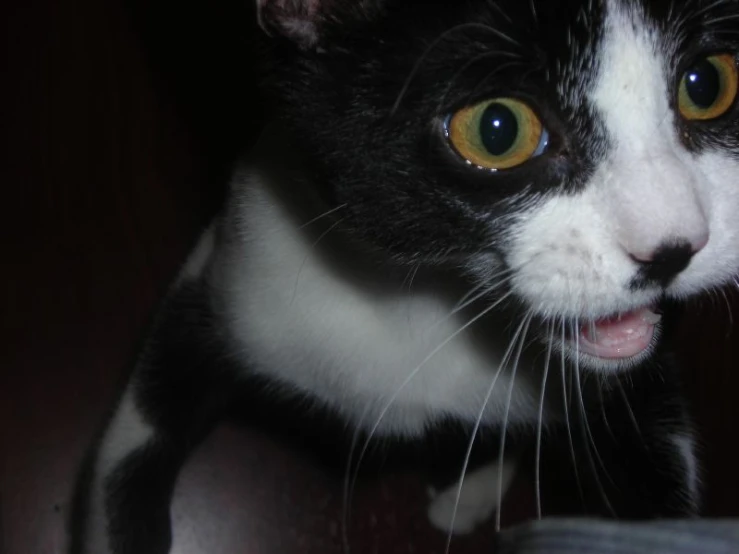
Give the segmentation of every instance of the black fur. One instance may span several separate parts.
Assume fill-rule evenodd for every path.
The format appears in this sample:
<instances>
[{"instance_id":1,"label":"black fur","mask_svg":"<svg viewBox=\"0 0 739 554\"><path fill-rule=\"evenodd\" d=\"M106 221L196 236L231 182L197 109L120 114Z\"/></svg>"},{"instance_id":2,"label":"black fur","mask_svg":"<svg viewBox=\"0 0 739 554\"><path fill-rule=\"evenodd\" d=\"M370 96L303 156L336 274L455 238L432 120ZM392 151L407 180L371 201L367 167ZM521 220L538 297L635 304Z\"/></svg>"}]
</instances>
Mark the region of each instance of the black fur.
<instances>
[{"instance_id":1,"label":"black fur","mask_svg":"<svg viewBox=\"0 0 739 554\"><path fill-rule=\"evenodd\" d=\"M263 0L262 25L274 35L266 50L265 96L275 99L277 113L290 132L285 152L300 152L303 177L295 186L313 187L329 208L347 204L340 216L326 218L327 226L341 218L341 231L384 263L408 269L413 263L456 270L467 257L491 251L505 259L501 245L512 218L538 197L579 191L610 144L603 124L583 95L598 69L595 53L602 36L603 3L579 1L462 0L458 2L326 0L315 13L296 0ZM178 284L166 299L128 384L139 412L156 433L153 438L123 459L105 479L106 514L112 551L118 554L165 554L171 542L169 507L176 475L189 454L219 419L236 411L251 422L268 412L268 428L312 449L343 471L353 435L335 413L316 401L249 371L236 355L206 278ZM580 475L585 511L627 517L694 515L699 507L687 492L686 468L674 467L677 456L670 435L691 433L675 370L664 345L652 357L626 377L604 382L583 376L582 404L576 393L571 402L573 446ZM511 94L530 102L552 136L547 152L523 166L494 174L465 166L443 138L442 123L449 113L476 100ZM727 0L701 12L710 2L647 2L647 15L676 33L669 46L681 68L698 50L739 48L739 35L719 19L736 11L735 4ZM378 468L400 463L444 472L446 482L455 477L471 430L451 420L422 441L399 440L376 450ZM84 549L90 490L98 440L81 471L72 516L71 554L94 554ZM684 124L685 139L695 151L711 146L737 149L736 106L720 125ZM674 251L667 261L647 267L635 287L667 284L684 265ZM571 475L569 439L561 428L546 436L547 451L565 467L559 477ZM497 449L496 429L482 429L476 455L487 460ZM285 26L296 16L305 26ZM569 376L580 377L570 363Z\"/></svg>"},{"instance_id":2,"label":"black fur","mask_svg":"<svg viewBox=\"0 0 739 554\"><path fill-rule=\"evenodd\" d=\"M209 300L208 285L201 280L190 280L178 286L163 303L152 325L142 356L131 377L138 409L156 430L156 438L127 456L105 480L106 508L113 551L117 553L166 554L171 544L169 509L175 480L184 461L220 418L228 418L259 427L303 450L306 455L314 456L339 476L344 475L352 444L364 445L366 434L355 435L333 411L268 379L244 373L243 368L234 362L233 347L219 338L223 327ZM351 467L360 470L359 477L412 468L429 473L429 482L440 487L449 485L457 478L469 437L468 430L452 420L440 425L429 438L415 440L373 441L359 468ZM83 554L95 455L101 436L82 465L78 476L70 523L71 539L70 554ZM469 469L490 460L498 445L497 435L491 430L480 431Z\"/></svg>"},{"instance_id":3,"label":"black fur","mask_svg":"<svg viewBox=\"0 0 739 554\"><path fill-rule=\"evenodd\" d=\"M557 428L545 441L547 463L544 468L542 501L545 508L573 513L630 519L671 518L693 517L700 512L700 499L690 494L681 456L671 439L676 433L692 440L694 435L683 394L680 372L667 347L674 332L673 322L678 321L679 305L665 303L665 338L650 361L628 374L597 378L583 377L582 393L574 392L570 404L572 443L565 428ZM700 467L695 485L700 489ZM575 451L575 463L572 459L571 444ZM561 502L569 496L569 502Z\"/></svg>"},{"instance_id":4,"label":"black fur","mask_svg":"<svg viewBox=\"0 0 739 554\"><path fill-rule=\"evenodd\" d=\"M340 12L336 19L325 23L322 38L326 46L297 56L292 42L276 42L270 50L266 89L278 102L278 114L291 129L298 149L306 153L317 179L331 188L333 205L350 204L342 213L342 227L405 262L456 263L461 257L494 247L503 235L511 215L539 196L581 189L607 150L610 138L584 94L598 69L597 49L601 36L603 2L588 3L578 0L559 2L485 1L439 2L379 2L384 16L366 21L365 10ZM494 174L472 170L459 161L440 132L444 118L455 109L478 100L511 94L529 101L551 133L548 151L520 167ZM676 61L676 72L667 78L676 88L681 74L700 51L739 51L739 39L731 20L720 20L737 9L728 1L701 13L702 2L645 2L648 15L675 34L664 46ZM736 108L716 126L694 122L683 124L695 150L718 143L735 153L739 126Z\"/></svg>"}]
</instances>

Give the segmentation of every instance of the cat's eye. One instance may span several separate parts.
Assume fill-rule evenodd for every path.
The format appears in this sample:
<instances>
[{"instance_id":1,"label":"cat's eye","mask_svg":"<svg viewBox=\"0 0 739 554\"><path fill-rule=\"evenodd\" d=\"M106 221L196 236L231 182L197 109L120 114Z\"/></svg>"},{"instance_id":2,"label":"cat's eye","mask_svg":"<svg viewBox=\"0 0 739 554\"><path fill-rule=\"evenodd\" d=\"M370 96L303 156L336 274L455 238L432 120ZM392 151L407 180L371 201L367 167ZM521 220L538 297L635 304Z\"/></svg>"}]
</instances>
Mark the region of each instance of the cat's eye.
<instances>
[{"instance_id":1,"label":"cat's eye","mask_svg":"<svg viewBox=\"0 0 739 554\"><path fill-rule=\"evenodd\" d=\"M709 120L717 118L726 113L733 105L737 96L737 88L739 81L739 75L734 57L728 54L720 54L706 57L699 60L686 70L681 79L678 92L678 106L681 116L688 120Z\"/></svg>"},{"instance_id":2,"label":"cat's eye","mask_svg":"<svg viewBox=\"0 0 739 554\"><path fill-rule=\"evenodd\" d=\"M513 168L544 152L548 142L549 135L539 118L527 104L514 98L495 98L461 109L450 116L445 123L445 132L450 142L459 155L473 165L491 170L499 170Z\"/></svg>"}]
</instances>

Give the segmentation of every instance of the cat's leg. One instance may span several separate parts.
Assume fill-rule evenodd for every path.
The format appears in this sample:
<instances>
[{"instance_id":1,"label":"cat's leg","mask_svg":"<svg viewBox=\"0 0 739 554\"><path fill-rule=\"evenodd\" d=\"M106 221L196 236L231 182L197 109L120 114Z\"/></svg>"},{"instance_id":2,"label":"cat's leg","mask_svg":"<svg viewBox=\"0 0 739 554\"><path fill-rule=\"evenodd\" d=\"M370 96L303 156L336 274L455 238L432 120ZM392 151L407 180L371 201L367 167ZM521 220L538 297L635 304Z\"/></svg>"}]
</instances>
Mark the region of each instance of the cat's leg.
<instances>
[{"instance_id":1,"label":"cat's leg","mask_svg":"<svg viewBox=\"0 0 739 554\"><path fill-rule=\"evenodd\" d=\"M446 533L463 534L470 533L477 527L487 521L500 506L516 472L516 458L506 458L501 467L497 461L469 471L462 481L461 492L458 481L440 491L430 490L431 501L427 512L429 519L434 526Z\"/></svg>"},{"instance_id":2,"label":"cat's leg","mask_svg":"<svg viewBox=\"0 0 739 554\"><path fill-rule=\"evenodd\" d=\"M169 508L176 477L187 456L211 428L227 404L233 385L234 372L217 363L226 357L210 327L212 318L203 288L194 282L183 282L167 299L139 361L106 428L89 455L80 476L73 505L71 525L71 554L164 554L169 551L171 540Z\"/></svg>"}]
</instances>

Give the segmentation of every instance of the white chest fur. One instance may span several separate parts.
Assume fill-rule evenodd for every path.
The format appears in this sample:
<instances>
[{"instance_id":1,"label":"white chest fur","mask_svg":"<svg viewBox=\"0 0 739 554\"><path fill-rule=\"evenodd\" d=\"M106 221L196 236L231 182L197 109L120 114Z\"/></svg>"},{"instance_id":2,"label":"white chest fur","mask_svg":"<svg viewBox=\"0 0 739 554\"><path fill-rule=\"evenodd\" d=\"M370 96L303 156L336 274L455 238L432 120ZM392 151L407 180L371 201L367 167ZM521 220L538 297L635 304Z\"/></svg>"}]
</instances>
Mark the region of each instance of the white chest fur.
<instances>
[{"instance_id":1,"label":"white chest fur","mask_svg":"<svg viewBox=\"0 0 739 554\"><path fill-rule=\"evenodd\" d=\"M494 425L503 419L509 399L513 362L499 371L508 340L492 334L491 317L461 329L479 311L453 313L455 298L439 293L415 290L405 282L383 279L381 268L374 275L355 271L343 272L321 249L330 242L327 235L318 242L308 236L261 176L249 175L238 187L235 215L221 223L229 227L232 240L217 245L212 261L233 337L237 340L250 371L263 373L326 403L354 424L383 433L415 435L446 415L474 422L483 412L482 421ZM517 366L508 419L511 424L536 419L538 388L526 363L522 358ZM201 248L213 247L212 240L203 240ZM342 259L338 265L351 266L352 259Z\"/></svg>"}]
</instances>

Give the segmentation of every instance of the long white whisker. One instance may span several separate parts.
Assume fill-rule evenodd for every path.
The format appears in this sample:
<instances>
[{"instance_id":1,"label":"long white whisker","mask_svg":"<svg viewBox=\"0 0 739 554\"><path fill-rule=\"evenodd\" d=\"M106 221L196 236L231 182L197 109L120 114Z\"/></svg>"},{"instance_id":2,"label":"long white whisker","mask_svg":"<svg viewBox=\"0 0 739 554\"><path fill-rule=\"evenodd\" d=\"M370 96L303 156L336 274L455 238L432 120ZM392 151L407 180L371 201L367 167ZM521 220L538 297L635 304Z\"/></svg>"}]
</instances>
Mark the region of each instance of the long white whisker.
<instances>
[{"instance_id":1,"label":"long white whisker","mask_svg":"<svg viewBox=\"0 0 739 554\"><path fill-rule=\"evenodd\" d=\"M473 287L459 300L448 314L434 325L444 321L449 317L461 311L481 298L512 280L516 272L527 265L527 262L514 267L507 267L495 273L487 278L487 282L478 284ZM477 292L484 287L483 292L479 293Z\"/></svg>"},{"instance_id":2,"label":"long white whisker","mask_svg":"<svg viewBox=\"0 0 739 554\"><path fill-rule=\"evenodd\" d=\"M430 326L427 331L430 331L447 321L456 314L462 311L482 298L490 294L511 279L507 277L488 286L480 292L471 296L472 291L468 292L449 312ZM479 290L479 286L472 290ZM505 296L510 296L510 290L509 293Z\"/></svg>"},{"instance_id":3,"label":"long white whisker","mask_svg":"<svg viewBox=\"0 0 739 554\"><path fill-rule=\"evenodd\" d=\"M445 551L448 554L451 545L452 535L462 491L464 479L471 456L475 438L479 430L483 418L485 409L492 395L495 386L499 377L509 360L519 335L525 324L525 319L519 325L503 357L483 400L483 402L471 434L460 475L455 504L452 515Z\"/></svg>"},{"instance_id":4,"label":"long white whisker","mask_svg":"<svg viewBox=\"0 0 739 554\"><path fill-rule=\"evenodd\" d=\"M305 264L310 256L310 254L315 247L334 229L345 220L342 218L335 222L319 235L317 239L313 242L308 251L303 259L296 275L294 288L293 293L291 300L291 305L295 299L297 295L298 286L301 273Z\"/></svg>"},{"instance_id":5,"label":"long white whisker","mask_svg":"<svg viewBox=\"0 0 739 554\"><path fill-rule=\"evenodd\" d=\"M561 321L561 374L563 401L566 428L571 458L573 463L573 468L582 505L585 506L585 500L578 469L569 417L569 403L567 391L565 346L566 344L566 323L563 315Z\"/></svg>"},{"instance_id":6,"label":"long white whisker","mask_svg":"<svg viewBox=\"0 0 739 554\"><path fill-rule=\"evenodd\" d=\"M445 320L450 316L455 314L463 310L484 296L489 294L500 286L506 283L510 278L506 277L487 286L482 291L472 295L471 297L469 292L463 297L441 321ZM480 287L475 287L474 291L478 291Z\"/></svg>"},{"instance_id":7,"label":"long white whisker","mask_svg":"<svg viewBox=\"0 0 739 554\"><path fill-rule=\"evenodd\" d=\"M514 360L508 392L501 434L499 455L498 462L498 481L497 485L498 507L496 511L496 519L495 523L496 531L500 531L502 507L503 468L505 451L507 426L517 369L525 342L527 332L534 313L530 311L525 318L525 323L517 351Z\"/></svg>"},{"instance_id":8,"label":"long white whisker","mask_svg":"<svg viewBox=\"0 0 739 554\"><path fill-rule=\"evenodd\" d=\"M346 464L346 469L343 486L342 505L342 520L341 524L342 542L342 546L344 554L350 554L350 547L348 534L349 532L349 526L351 519L351 498L353 497L354 483L352 477L357 478L352 473L353 455L359 442L359 438L361 434L361 425L358 424L355 429L350 446L348 458ZM367 404L360 418L360 424L370 411L371 405ZM359 469L359 464L356 469L358 474Z\"/></svg>"},{"instance_id":9,"label":"long white whisker","mask_svg":"<svg viewBox=\"0 0 739 554\"><path fill-rule=\"evenodd\" d=\"M299 226L298 229L302 229L318 221L323 218L340 210L346 207L349 204L344 203L333 208L313 218Z\"/></svg>"},{"instance_id":10,"label":"long white whisker","mask_svg":"<svg viewBox=\"0 0 739 554\"><path fill-rule=\"evenodd\" d=\"M631 423L645 448L646 448L641 430L637 420L629 402L628 397L618 376L616 376L615 379L617 385L621 396L627 410Z\"/></svg>"},{"instance_id":11,"label":"long white whisker","mask_svg":"<svg viewBox=\"0 0 739 554\"><path fill-rule=\"evenodd\" d=\"M600 492L609 510L614 516L616 515L614 511L603 486L597 469L593 460L592 453L595 454L606 476L613 482L608 473L599 454L590 430L580 382L579 361L579 335L576 331L580 327L575 319L575 345L576 351L574 376L575 384L575 389L578 395L578 400L580 412L580 421L581 431L583 435L584 447L591 466L591 470L595 479ZM591 452L591 444L594 452Z\"/></svg>"},{"instance_id":12,"label":"long white whisker","mask_svg":"<svg viewBox=\"0 0 739 554\"><path fill-rule=\"evenodd\" d=\"M407 287L408 292L411 292L413 284L414 281L421 266L421 263L417 263L411 271L406 278L407 281L408 279L408 289ZM405 284L405 279L404 281ZM402 289L402 284L401 287Z\"/></svg>"},{"instance_id":13,"label":"long white whisker","mask_svg":"<svg viewBox=\"0 0 739 554\"><path fill-rule=\"evenodd\" d=\"M725 4L725 0L716 0L716 1L703 7L695 12L694 15L695 17L704 15L710 11L711 11L723 4Z\"/></svg>"},{"instance_id":14,"label":"long white whisker","mask_svg":"<svg viewBox=\"0 0 739 554\"><path fill-rule=\"evenodd\" d=\"M390 111L391 118L396 113L401 103L405 97L412 82L425 62L430 53L445 39L451 36L458 31L473 28L481 29L491 33L519 47L520 44L498 30L486 25L479 23L464 23L451 28L445 31L430 43L430 44L421 55L405 80L397 97Z\"/></svg>"},{"instance_id":15,"label":"long white whisker","mask_svg":"<svg viewBox=\"0 0 739 554\"><path fill-rule=\"evenodd\" d=\"M724 16L718 17L709 20L705 20L702 24L708 27L724 22L729 21L739 20L739 14L732 14Z\"/></svg>"},{"instance_id":16,"label":"long white whisker","mask_svg":"<svg viewBox=\"0 0 739 554\"><path fill-rule=\"evenodd\" d=\"M349 488L349 492L344 496L351 497L355 486L361 462L365 455L372 439L387 412L397 397L426 364L429 361L451 341L507 299L513 292L509 292L495 301L469 320L463 325L444 340L425 357L409 374L394 392L382 407L376 420L365 439L357 460L353 476L350 481ZM368 410L365 410L357 426L357 431L355 431L355 437L357 437ZM350 451L348 463L348 467L352 467L354 447Z\"/></svg>"},{"instance_id":17,"label":"long white whisker","mask_svg":"<svg viewBox=\"0 0 739 554\"><path fill-rule=\"evenodd\" d=\"M612 430L607 418L605 407L605 402L602 391L603 383L601 382L596 388L599 399L601 414L604 424L611 438L614 442L618 442Z\"/></svg>"},{"instance_id":18,"label":"long white whisker","mask_svg":"<svg viewBox=\"0 0 739 554\"><path fill-rule=\"evenodd\" d=\"M455 305L453 309L457 311L470 303L468 301L472 295L473 295L482 288L489 290L491 290L510 280L511 274L523 266L523 264L518 267L511 267L505 268L487 277L485 281L477 284L468 291Z\"/></svg>"},{"instance_id":19,"label":"long white whisker","mask_svg":"<svg viewBox=\"0 0 739 554\"><path fill-rule=\"evenodd\" d=\"M540 395L537 428L537 439L535 457L535 481L537 513L537 518L541 519L542 515L541 500L540 472L541 446L543 419L543 414L546 388L553 345L554 329L554 321L549 321L549 334L545 364L542 381L542 386Z\"/></svg>"}]
</instances>

